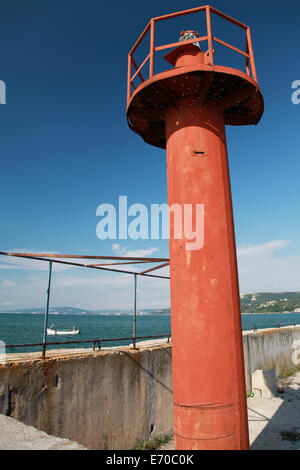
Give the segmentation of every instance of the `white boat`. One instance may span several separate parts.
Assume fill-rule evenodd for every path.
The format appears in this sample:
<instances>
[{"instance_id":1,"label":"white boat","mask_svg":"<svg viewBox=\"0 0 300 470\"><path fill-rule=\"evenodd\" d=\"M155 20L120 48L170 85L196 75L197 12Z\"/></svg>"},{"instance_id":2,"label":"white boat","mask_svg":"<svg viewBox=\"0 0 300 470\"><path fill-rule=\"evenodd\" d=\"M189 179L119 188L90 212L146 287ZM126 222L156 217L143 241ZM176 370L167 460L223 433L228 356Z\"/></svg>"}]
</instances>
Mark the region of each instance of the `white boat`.
<instances>
[{"instance_id":1,"label":"white boat","mask_svg":"<svg viewBox=\"0 0 300 470\"><path fill-rule=\"evenodd\" d=\"M71 330L58 330L54 328L54 324L53 326L52 324L50 328L47 328L47 335L76 335L80 333L80 329L76 329L75 325Z\"/></svg>"}]
</instances>

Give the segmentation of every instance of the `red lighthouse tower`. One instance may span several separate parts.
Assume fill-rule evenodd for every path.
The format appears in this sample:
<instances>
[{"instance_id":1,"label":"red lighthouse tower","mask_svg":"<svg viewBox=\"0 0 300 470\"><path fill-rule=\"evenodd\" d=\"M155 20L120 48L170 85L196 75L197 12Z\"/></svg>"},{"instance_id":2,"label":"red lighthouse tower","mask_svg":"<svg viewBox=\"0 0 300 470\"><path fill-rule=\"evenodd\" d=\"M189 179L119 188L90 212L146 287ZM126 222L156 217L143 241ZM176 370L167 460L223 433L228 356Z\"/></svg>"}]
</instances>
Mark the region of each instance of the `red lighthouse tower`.
<instances>
[{"instance_id":1,"label":"red lighthouse tower","mask_svg":"<svg viewBox=\"0 0 300 470\"><path fill-rule=\"evenodd\" d=\"M181 239L174 237L174 219L170 223L170 245L171 311L173 361L173 388L175 448L180 450L199 449L230 449L243 450L249 447L239 292L233 216L225 128L225 124L238 125L257 124L263 113L263 99L257 80L250 32L250 28L209 6L205 6L152 19L128 55L128 88L127 117L130 128L150 144L167 150L168 205L204 205L204 246L197 250L190 250L184 234ZM206 14L207 35L201 37L194 31L182 31L179 42L157 46L155 42L155 24L163 20L199 12ZM212 35L211 13L222 17L239 27L246 33L246 48L244 52ZM245 57L245 70L241 70L215 63L214 43L219 43ZM150 51L139 68L132 55L150 30ZM172 49L164 58L174 67L154 75L154 62L157 51ZM149 61L149 75L144 78L142 70ZM137 77L142 81L137 87L134 82ZM206 52L201 43L208 44Z\"/></svg>"}]
</instances>

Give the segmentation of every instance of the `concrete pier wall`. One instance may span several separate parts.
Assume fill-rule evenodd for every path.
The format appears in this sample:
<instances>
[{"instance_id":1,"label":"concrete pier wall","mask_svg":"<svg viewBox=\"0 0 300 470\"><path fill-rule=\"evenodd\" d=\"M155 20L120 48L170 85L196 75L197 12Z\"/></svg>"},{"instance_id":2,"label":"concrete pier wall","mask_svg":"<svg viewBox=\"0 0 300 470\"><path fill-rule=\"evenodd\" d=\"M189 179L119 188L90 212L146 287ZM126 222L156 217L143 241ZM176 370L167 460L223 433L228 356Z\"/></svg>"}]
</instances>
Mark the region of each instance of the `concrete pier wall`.
<instances>
[{"instance_id":1,"label":"concrete pier wall","mask_svg":"<svg viewBox=\"0 0 300 470\"><path fill-rule=\"evenodd\" d=\"M300 326L294 327L286 327L271 329L260 330L256 332L243 332L243 345L245 362L246 384L248 394L251 390L251 375L255 370L259 369L263 370L274 369L276 373L277 377L281 374L294 367L293 356L294 350L293 348L300 339ZM298 348L300 355L300 342Z\"/></svg>"},{"instance_id":2,"label":"concrete pier wall","mask_svg":"<svg viewBox=\"0 0 300 470\"><path fill-rule=\"evenodd\" d=\"M40 354L16 354L8 356L6 364L0 365L0 412L55 436L66 438L79 443L90 449L133 449L138 439L149 441L158 436L171 435L173 431L172 382L172 369L171 344L162 344L154 347L141 347L137 350L127 349L95 352L69 351L72 355L61 352L49 353L49 357L45 362L40 359ZM243 339L247 392L251 392L251 373L258 369L267 370L274 367L277 375L294 366L292 359L294 341L300 341L300 327L288 327L271 330L261 330L257 332L244 332Z\"/></svg>"},{"instance_id":3,"label":"concrete pier wall","mask_svg":"<svg viewBox=\"0 0 300 470\"><path fill-rule=\"evenodd\" d=\"M64 437L77 442L90 449L133 449L138 439L150 440L157 436L172 434L173 425L172 416L172 391L171 346L166 345L149 349L100 352L67 356L54 357L43 361L35 359L10 362L0 367L0 412L55 436Z\"/></svg>"}]
</instances>

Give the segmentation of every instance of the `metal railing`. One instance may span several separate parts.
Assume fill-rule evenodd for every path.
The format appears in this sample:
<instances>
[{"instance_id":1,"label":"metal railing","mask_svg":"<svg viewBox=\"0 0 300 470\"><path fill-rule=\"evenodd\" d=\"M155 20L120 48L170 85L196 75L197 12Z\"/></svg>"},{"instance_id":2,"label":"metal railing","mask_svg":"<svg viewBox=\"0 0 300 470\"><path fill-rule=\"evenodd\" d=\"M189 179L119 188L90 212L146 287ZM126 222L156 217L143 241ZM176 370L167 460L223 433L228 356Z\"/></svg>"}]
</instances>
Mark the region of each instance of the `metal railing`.
<instances>
[{"instance_id":1,"label":"metal railing","mask_svg":"<svg viewBox=\"0 0 300 470\"><path fill-rule=\"evenodd\" d=\"M137 340L167 338L167 343L170 343L171 337L171 333L162 335L144 336L135 337L137 336L130 337L110 338L106 338L86 340L77 340L67 341L53 342L31 343L5 345L6 350L15 348L36 347L42 347L42 358L45 359L46 355L47 346L67 345L76 344L93 344L93 349L95 352L97 344L98 350L101 350L101 343L107 342L124 341L133 341L133 349L136 349L136 344Z\"/></svg>"},{"instance_id":2,"label":"metal railing","mask_svg":"<svg viewBox=\"0 0 300 470\"><path fill-rule=\"evenodd\" d=\"M206 23L207 35L194 39L184 41L185 44L208 41L208 51L210 60L209 65L214 66L214 51L213 47L214 41L240 54L245 57L245 64L246 74L257 82L257 76L254 57L250 28L242 23L208 5L200 7L173 13L158 17L152 18L128 54L128 69L127 92L127 106L132 95L132 88L136 89L137 87L133 82L138 75L142 83L148 79L151 79L154 75L154 61L155 53L162 50L168 49L182 45L182 41L158 46L155 46L155 25L157 22L204 11L206 14ZM246 43L245 52L232 45L214 36L212 31L211 16L211 12L218 16L243 29L246 33ZM139 45L150 30L150 46L149 53L140 65L137 65L133 55ZM149 72L145 79L141 72L147 62L149 62ZM132 65L136 71L132 75Z\"/></svg>"}]
</instances>

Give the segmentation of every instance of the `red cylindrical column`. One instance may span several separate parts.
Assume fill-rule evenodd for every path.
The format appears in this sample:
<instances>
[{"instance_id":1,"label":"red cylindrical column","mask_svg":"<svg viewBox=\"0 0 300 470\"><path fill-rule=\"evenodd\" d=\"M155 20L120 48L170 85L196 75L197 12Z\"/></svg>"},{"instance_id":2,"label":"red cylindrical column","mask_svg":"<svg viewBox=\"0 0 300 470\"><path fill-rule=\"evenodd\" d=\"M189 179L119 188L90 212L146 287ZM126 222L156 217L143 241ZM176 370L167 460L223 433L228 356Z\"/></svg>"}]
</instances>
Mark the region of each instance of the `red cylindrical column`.
<instances>
[{"instance_id":1,"label":"red cylindrical column","mask_svg":"<svg viewBox=\"0 0 300 470\"><path fill-rule=\"evenodd\" d=\"M147 143L167 150L168 201L170 209L170 260L174 414L175 448L179 450L245 450L249 448L248 425L239 290L233 216L226 141L225 125L242 125L257 124L263 115L264 104L254 71L253 78L238 69L216 64L213 58L214 52L211 43L208 51L204 53L197 44L187 41L188 36L197 41L198 34L192 31L181 33L181 43L164 57L174 68L152 76L138 87L130 97L127 109L128 122L132 130L140 134ZM207 19L208 35L212 37L209 13ZM247 33L249 49L254 68L253 54ZM248 28L223 14L230 21ZM195 240L190 239L194 232ZM207 14L210 7L205 7Z\"/></svg>"},{"instance_id":2,"label":"red cylindrical column","mask_svg":"<svg viewBox=\"0 0 300 470\"><path fill-rule=\"evenodd\" d=\"M169 206L179 203L183 210L185 205L194 205L193 218L196 222L195 204L204 204L204 234L204 246L200 249L187 249L186 244L191 242L183 235L182 239L174 239L174 218L170 222L170 257L173 364L173 380L175 448L179 450L188 449L225 449L249 449L247 414L238 279L232 206L224 120L223 114L213 103L203 105L201 100L194 97L181 98L177 107L169 107L166 117L168 196Z\"/></svg>"}]
</instances>

